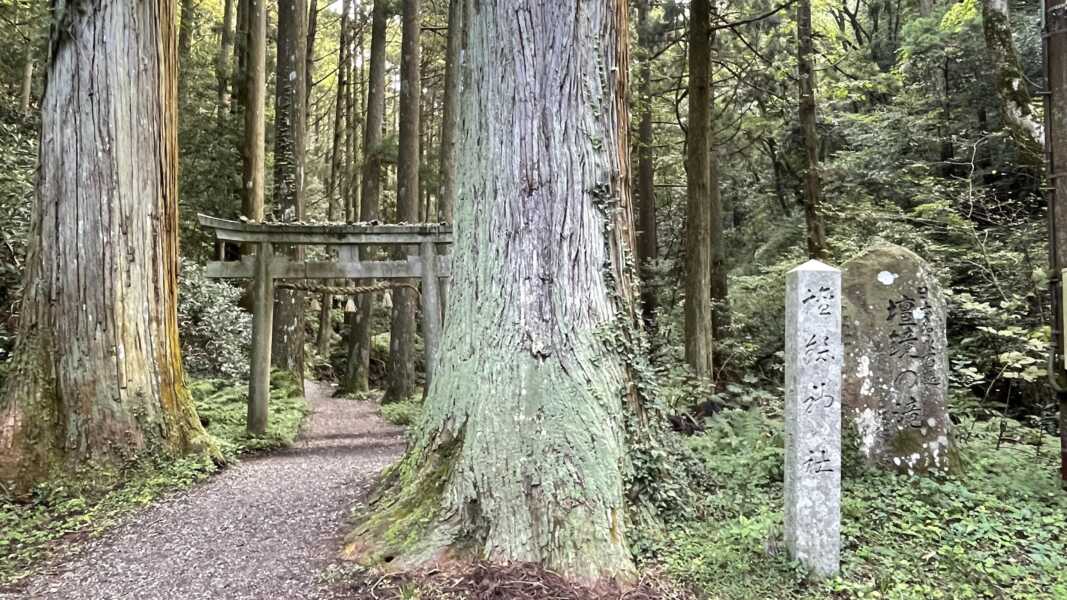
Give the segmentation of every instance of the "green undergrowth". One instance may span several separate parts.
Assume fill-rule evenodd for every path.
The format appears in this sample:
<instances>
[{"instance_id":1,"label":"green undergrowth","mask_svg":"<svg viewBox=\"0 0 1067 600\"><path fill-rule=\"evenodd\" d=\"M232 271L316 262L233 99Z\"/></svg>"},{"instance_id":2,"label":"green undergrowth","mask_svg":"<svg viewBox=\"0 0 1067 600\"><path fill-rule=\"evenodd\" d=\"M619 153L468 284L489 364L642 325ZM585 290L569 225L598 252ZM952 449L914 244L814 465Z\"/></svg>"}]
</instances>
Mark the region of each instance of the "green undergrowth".
<instances>
[{"instance_id":1,"label":"green undergrowth","mask_svg":"<svg viewBox=\"0 0 1067 600\"><path fill-rule=\"evenodd\" d=\"M153 457L119 467L91 465L72 475L43 483L35 487L29 497L15 499L0 488L0 592L29 574L43 559L79 540L95 536L114 524L118 518L167 494L187 488L215 473L218 468L207 456L172 459ZM247 385L229 383L219 380L196 380L189 385L202 420L230 462L242 454L283 446L294 441L309 407L294 383L277 374L272 377L272 393L268 431L264 437L249 437L244 430Z\"/></svg>"},{"instance_id":2,"label":"green undergrowth","mask_svg":"<svg viewBox=\"0 0 1067 600\"><path fill-rule=\"evenodd\" d=\"M390 423L399 426L410 427L416 425L418 420L422 413L423 409L423 405L420 394L407 399L401 402L397 402L382 404L380 411L383 418Z\"/></svg>"},{"instance_id":3,"label":"green undergrowth","mask_svg":"<svg viewBox=\"0 0 1067 600\"><path fill-rule=\"evenodd\" d=\"M692 451L705 463L707 488L693 516L671 525L648 558L661 564L673 577L700 587L713 599L806 599L839 598L930 599L1006 598L1015 599L1067 598L1067 494L1058 487L1058 441L1008 420L966 424L957 429L965 469L960 476L936 479L877 472L861 467L855 456L846 456L843 491L843 543L841 576L815 584L786 555L782 539L782 423L768 420L755 411L725 411L706 433L689 439ZM1002 424L1010 431L998 450L997 441Z\"/></svg>"},{"instance_id":4,"label":"green undergrowth","mask_svg":"<svg viewBox=\"0 0 1067 600\"><path fill-rule=\"evenodd\" d=\"M210 379L193 381L189 387L197 406L197 411L209 434L218 440L220 447L227 459L251 452L263 451L288 446L296 439L302 424L310 409L298 385L291 377L277 371L272 374L268 425L266 433L260 437L247 434L246 427L248 388L247 384L234 385L224 380Z\"/></svg>"}]
</instances>

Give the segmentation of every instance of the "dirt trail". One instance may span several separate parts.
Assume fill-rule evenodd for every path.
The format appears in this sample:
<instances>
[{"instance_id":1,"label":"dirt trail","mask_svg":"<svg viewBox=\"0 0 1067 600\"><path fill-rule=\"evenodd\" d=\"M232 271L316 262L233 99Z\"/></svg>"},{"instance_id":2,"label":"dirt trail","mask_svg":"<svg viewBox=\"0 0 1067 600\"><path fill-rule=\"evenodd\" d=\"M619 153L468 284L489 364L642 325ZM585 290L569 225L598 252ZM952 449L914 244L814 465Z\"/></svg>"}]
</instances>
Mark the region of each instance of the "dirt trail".
<instances>
[{"instance_id":1,"label":"dirt trail","mask_svg":"<svg viewBox=\"0 0 1067 600\"><path fill-rule=\"evenodd\" d=\"M305 391L314 411L303 435L292 448L245 460L203 484L142 510L67 560L32 578L22 596L0 595L4 598L81 599L298 599L327 597L326 591L319 589L319 573L336 558L345 530L344 521L352 504L364 495L378 473L397 458L403 449L403 431L382 421L373 403L332 398L330 386L308 381Z\"/></svg>"}]
</instances>

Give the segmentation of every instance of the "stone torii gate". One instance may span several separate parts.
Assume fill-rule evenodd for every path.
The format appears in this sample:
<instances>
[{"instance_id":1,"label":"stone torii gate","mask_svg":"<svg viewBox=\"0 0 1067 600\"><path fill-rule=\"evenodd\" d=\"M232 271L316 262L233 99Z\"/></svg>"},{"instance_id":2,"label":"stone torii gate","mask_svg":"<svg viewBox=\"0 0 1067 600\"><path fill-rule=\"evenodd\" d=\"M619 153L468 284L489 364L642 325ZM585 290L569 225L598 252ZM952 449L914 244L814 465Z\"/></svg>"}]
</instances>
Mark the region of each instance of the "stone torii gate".
<instances>
[{"instance_id":1,"label":"stone torii gate","mask_svg":"<svg viewBox=\"0 0 1067 600\"><path fill-rule=\"evenodd\" d=\"M261 434L266 431L269 395L274 289L277 279L318 280L361 279L421 279L422 322L427 384L432 377L441 330L441 279L450 277L450 254L438 254L438 246L450 247L452 240L452 226L444 224L416 224L406 225L261 223L226 220L199 214L198 219L201 226L213 232L217 241L217 260L206 264L206 277L220 279L253 279L253 333L247 426L250 433ZM274 244L334 247L338 259L325 261L291 261L286 255L274 256ZM418 254L409 254L405 260L360 260L359 246L418 247ZM237 260L226 260L226 243L254 246L256 250L255 256L244 256Z\"/></svg>"}]
</instances>

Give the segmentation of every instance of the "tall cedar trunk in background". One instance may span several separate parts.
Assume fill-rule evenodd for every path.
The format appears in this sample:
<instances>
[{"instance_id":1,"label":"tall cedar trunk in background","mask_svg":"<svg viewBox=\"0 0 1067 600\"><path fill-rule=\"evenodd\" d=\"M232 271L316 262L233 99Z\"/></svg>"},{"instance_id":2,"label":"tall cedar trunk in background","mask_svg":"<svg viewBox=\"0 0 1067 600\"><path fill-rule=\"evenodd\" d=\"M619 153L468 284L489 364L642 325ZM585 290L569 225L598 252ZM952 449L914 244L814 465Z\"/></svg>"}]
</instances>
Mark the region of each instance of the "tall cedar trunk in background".
<instances>
[{"instance_id":1,"label":"tall cedar trunk in background","mask_svg":"<svg viewBox=\"0 0 1067 600\"><path fill-rule=\"evenodd\" d=\"M189 79L186 75L190 68L189 62L195 25L195 0L181 0L180 7L180 18L178 48L179 86L179 111L183 110L187 101Z\"/></svg>"},{"instance_id":2,"label":"tall cedar trunk in background","mask_svg":"<svg viewBox=\"0 0 1067 600\"><path fill-rule=\"evenodd\" d=\"M462 51L464 46L464 0L449 0L448 29L445 60L445 78L442 113L439 167L440 187L438 193L437 216L438 222L451 223L455 204L456 184L456 138L458 127L458 97L460 88Z\"/></svg>"},{"instance_id":3,"label":"tall cedar trunk in background","mask_svg":"<svg viewBox=\"0 0 1067 600\"><path fill-rule=\"evenodd\" d=\"M711 32L709 0L693 0L690 5L688 114L686 167L687 175L685 316L685 358L694 375L709 380L713 375L713 334L711 288L712 250L711 233L712 194L710 177L711 125Z\"/></svg>"},{"instance_id":4,"label":"tall cedar trunk in background","mask_svg":"<svg viewBox=\"0 0 1067 600\"><path fill-rule=\"evenodd\" d=\"M20 112L25 116L29 116L31 110L32 98L33 75L35 70L34 45L32 39L27 39L23 62L23 70L20 94Z\"/></svg>"},{"instance_id":5,"label":"tall cedar trunk in background","mask_svg":"<svg viewBox=\"0 0 1067 600\"><path fill-rule=\"evenodd\" d=\"M274 173L274 210L276 220L284 222L303 221L305 214L304 183L305 175L306 80L307 0L279 0L277 38ZM306 300L304 291L278 289L275 294L272 346L272 362L275 367L291 373L301 387L304 380L305 309ZM291 261L303 261L303 246L294 246L287 248L276 247L275 252L287 252Z\"/></svg>"},{"instance_id":6,"label":"tall cedar trunk in background","mask_svg":"<svg viewBox=\"0 0 1067 600\"><path fill-rule=\"evenodd\" d=\"M234 20L235 0L223 0L223 20L221 26L220 44L215 67L216 73L217 116L220 127L225 121L226 116L230 109L231 98L230 93L230 77L231 55L233 51L234 37Z\"/></svg>"},{"instance_id":7,"label":"tall cedar trunk in background","mask_svg":"<svg viewBox=\"0 0 1067 600\"><path fill-rule=\"evenodd\" d=\"M714 123L709 123L708 187L710 236L711 242L711 257L710 292L712 307L712 332L715 345L721 344L725 338L729 325L728 282L728 271L725 263L726 249L723 222L722 199L720 187L720 172ZM714 85L709 83L709 99L708 104L709 116L714 113ZM722 366L724 357L721 353L714 351L713 362L717 374ZM716 48L715 31L709 31L710 38L709 45L714 52ZM713 74L709 70L709 81L714 82Z\"/></svg>"},{"instance_id":8,"label":"tall cedar trunk in background","mask_svg":"<svg viewBox=\"0 0 1067 600\"><path fill-rule=\"evenodd\" d=\"M373 7L372 24L363 148L364 154L361 175L360 217L364 222L379 219L379 210L381 182L381 149L385 102L385 60L388 14L388 0L376 0ZM361 294L356 299L356 311L350 314L348 346L345 375L341 387L348 392L363 392L369 388L369 369L371 322L377 294ZM368 258L367 249L360 248L361 258Z\"/></svg>"},{"instance_id":9,"label":"tall cedar trunk in background","mask_svg":"<svg viewBox=\"0 0 1067 600\"><path fill-rule=\"evenodd\" d=\"M178 257L176 8L173 0L150 2L116 0L81 5L53 35L47 73L48 85L42 101L42 126L37 193L26 266L18 344L10 377L0 395L0 481L14 482L21 491L48 474L88 462L121 464L144 453L178 453L210 447L184 383L176 318Z\"/></svg>"},{"instance_id":10,"label":"tall cedar trunk in background","mask_svg":"<svg viewBox=\"0 0 1067 600\"><path fill-rule=\"evenodd\" d=\"M241 0L247 3L246 16L247 35L244 42L243 81L244 134L242 148L243 167L242 214L250 220L259 222L264 220L264 196L266 69L266 17L265 0Z\"/></svg>"},{"instance_id":11,"label":"tall cedar trunk in background","mask_svg":"<svg viewBox=\"0 0 1067 600\"><path fill-rule=\"evenodd\" d=\"M354 20L349 20L349 32L347 37L350 48L347 55L348 59L344 66L346 83L344 92L346 117L345 140L346 156L343 175L345 180L344 217L347 222L355 222L358 217L358 182L355 177L357 160L357 140L358 125L362 120L361 115L357 113L355 105L355 88L353 81L355 62L355 53L351 50L352 34L354 27Z\"/></svg>"},{"instance_id":12,"label":"tall cedar trunk in background","mask_svg":"<svg viewBox=\"0 0 1067 600\"><path fill-rule=\"evenodd\" d=\"M346 123L344 91L346 87L345 79L348 71L339 67L348 62L348 52L349 44L348 37L351 6L351 0L343 0L342 7L340 38L338 52L338 81L336 94L333 132L330 163L326 189L327 203L327 221L333 222L338 219L340 200L336 194L338 180L345 168L341 142ZM327 357L332 334L332 325L330 317L332 298L331 294L323 294L320 299L319 326L316 343L319 354ZM309 57L308 65L312 64Z\"/></svg>"},{"instance_id":13,"label":"tall cedar trunk in background","mask_svg":"<svg viewBox=\"0 0 1067 600\"><path fill-rule=\"evenodd\" d=\"M1058 400L1061 449L1061 484L1067 489L1067 372L1064 368L1064 350L1065 325L1063 315L1063 298L1060 274L1067 265L1067 176L1049 177L1047 190L1049 235L1049 261L1051 273L1050 289L1053 300L1053 317L1050 382ZM1061 174L1067 171L1067 34L1067 13L1061 3L1051 0L1045 0L1045 60L1048 94L1045 100L1045 148L1048 154L1047 174Z\"/></svg>"},{"instance_id":14,"label":"tall cedar trunk in background","mask_svg":"<svg viewBox=\"0 0 1067 600\"><path fill-rule=\"evenodd\" d=\"M445 59L445 80L442 107L439 167L440 186L438 192L436 219L439 223L452 223L454 210L456 191L456 155L458 124L458 99L462 84L463 60L466 43L466 13L463 0L449 0L448 29ZM442 313L447 305L449 285L446 283L440 287ZM445 254L450 250L442 246L438 248L438 253Z\"/></svg>"},{"instance_id":15,"label":"tall cedar trunk in background","mask_svg":"<svg viewBox=\"0 0 1067 600\"><path fill-rule=\"evenodd\" d=\"M707 182L708 222L711 226L712 254L712 333L715 348L723 342L730 324L730 302L727 275L727 258L726 238L722 234L722 193L719 187L719 165L718 142L715 138L714 122L707 125ZM715 109L715 86L712 82L708 87L707 98L708 122ZM715 369L717 375L725 357L719 352L713 349ZM715 30L708 30L708 47L716 52ZM715 76L708 70L708 81L714 82Z\"/></svg>"},{"instance_id":16,"label":"tall cedar trunk in background","mask_svg":"<svg viewBox=\"0 0 1067 600\"><path fill-rule=\"evenodd\" d=\"M824 227L819 207L821 191L820 190L818 158L818 144L816 128L815 77L812 60L813 54L811 12L811 0L797 0L797 45L799 117L805 149L804 182L805 200L805 213L808 257L815 259L825 259L827 253Z\"/></svg>"},{"instance_id":17,"label":"tall cedar trunk in background","mask_svg":"<svg viewBox=\"0 0 1067 600\"><path fill-rule=\"evenodd\" d=\"M308 12L305 66L305 115L305 133L307 130L307 125L311 111L313 89L315 84L314 79L315 45L318 27L318 0L310 0Z\"/></svg>"},{"instance_id":18,"label":"tall cedar trunk in background","mask_svg":"<svg viewBox=\"0 0 1067 600\"><path fill-rule=\"evenodd\" d=\"M419 147L421 83L420 74L420 29L419 20L420 0L403 0L401 58L401 76L399 116L397 178L397 221L412 223L419 221ZM415 319L417 296L413 290L405 288L392 289L393 302L390 334L390 353L384 402L403 401L415 392Z\"/></svg>"},{"instance_id":19,"label":"tall cedar trunk in background","mask_svg":"<svg viewBox=\"0 0 1067 600\"><path fill-rule=\"evenodd\" d=\"M572 578L632 577L624 474L629 449L625 429L627 407L634 408L625 349L601 333L615 331L620 339L639 334L632 283L625 261L634 245L630 207L626 73L627 3L621 0L482 0L469 3L469 85L460 100L461 121L457 159L458 190L452 291L437 370L428 395L421 424L402 463L385 478L369 515L348 539L346 554L401 567L437 558L535 562Z\"/></svg>"},{"instance_id":20,"label":"tall cedar trunk in background","mask_svg":"<svg viewBox=\"0 0 1067 600\"><path fill-rule=\"evenodd\" d=\"M249 6L252 0L236 0L236 23L235 27L234 64L233 91L232 95L237 99L237 103L243 112L246 104L245 94L249 35L250 29L248 17L250 10Z\"/></svg>"},{"instance_id":21,"label":"tall cedar trunk in background","mask_svg":"<svg viewBox=\"0 0 1067 600\"><path fill-rule=\"evenodd\" d=\"M641 50L638 89L640 120L638 130L637 150L638 162L636 191L638 208L637 254L640 271L643 279L642 292L643 315L646 327L651 330L655 326L656 297L651 268L653 262L658 259L657 215L654 183L654 151L651 79L653 58L658 26L651 21L649 16L651 0L640 0L638 7L638 42Z\"/></svg>"},{"instance_id":22,"label":"tall cedar trunk in background","mask_svg":"<svg viewBox=\"0 0 1067 600\"><path fill-rule=\"evenodd\" d=\"M982 0L983 29L987 50L993 70L994 88L998 98L1001 117L1003 124L1019 148L1022 161L1039 166L1043 157L1042 147L1044 136L1039 118L1033 112L1028 84L1012 35L1008 0Z\"/></svg>"}]
</instances>

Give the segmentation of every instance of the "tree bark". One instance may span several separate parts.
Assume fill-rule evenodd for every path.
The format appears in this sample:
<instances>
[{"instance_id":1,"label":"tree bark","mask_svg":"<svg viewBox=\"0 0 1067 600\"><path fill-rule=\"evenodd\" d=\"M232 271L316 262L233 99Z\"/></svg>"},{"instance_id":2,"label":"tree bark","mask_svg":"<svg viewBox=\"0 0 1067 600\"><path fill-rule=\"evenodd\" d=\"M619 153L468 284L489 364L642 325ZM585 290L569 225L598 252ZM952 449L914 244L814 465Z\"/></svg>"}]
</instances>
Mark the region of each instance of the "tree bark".
<instances>
[{"instance_id":1,"label":"tree bark","mask_svg":"<svg viewBox=\"0 0 1067 600\"><path fill-rule=\"evenodd\" d=\"M247 4L246 22L248 29L245 45L242 100L244 104L244 136L242 148L243 167L242 214L251 221L261 222L264 218L264 194L266 70L266 17L265 0L241 0Z\"/></svg>"},{"instance_id":2,"label":"tree bark","mask_svg":"<svg viewBox=\"0 0 1067 600\"><path fill-rule=\"evenodd\" d=\"M656 291L652 284L652 263L658 259L657 212L654 183L654 149L651 79L654 48L656 37L650 17L650 0L641 0L638 6L638 39L642 54L639 72L638 94L640 99L640 120L638 128L637 154L638 158L637 180L638 228L637 237L638 243L637 250L638 262L643 281L641 298L645 325L650 331L655 325L655 315L657 307Z\"/></svg>"},{"instance_id":3,"label":"tree bark","mask_svg":"<svg viewBox=\"0 0 1067 600\"><path fill-rule=\"evenodd\" d=\"M66 27L55 31L48 66L48 85L41 103L42 121L39 171L14 369L0 395L0 479L23 491L46 476L87 464L117 464L152 453L176 454L211 448L184 384L176 315L178 254L177 143L177 56L174 0L151 2L117 1L85 4L67 15Z\"/></svg>"},{"instance_id":4,"label":"tree bark","mask_svg":"<svg viewBox=\"0 0 1067 600\"><path fill-rule=\"evenodd\" d=\"M419 0L404 0L402 13L401 80L399 117L397 180L397 221L411 223L418 222L419 210L420 102L421 98ZM413 290L405 288L392 289L393 302L390 335L390 353L384 402L394 402L408 399L415 393L415 320L417 297Z\"/></svg>"},{"instance_id":5,"label":"tree bark","mask_svg":"<svg viewBox=\"0 0 1067 600\"><path fill-rule=\"evenodd\" d=\"M402 568L436 558L536 562L566 576L588 581L608 577L631 578L634 568L628 547L624 472L627 462L626 408L635 404L624 339L639 334L628 255L634 246L630 203L626 79L627 4L620 0L482 0L469 3L469 87L460 102L461 125L457 158L458 193L455 214L454 282L438 365L418 432L405 458L386 477L369 514L348 539L347 555Z\"/></svg>"},{"instance_id":6,"label":"tree bark","mask_svg":"<svg viewBox=\"0 0 1067 600\"><path fill-rule=\"evenodd\" d=\"M710 153L711 149L711 29L709 0L693 0L690 5L689 54L689 82L686 168L687 172L685 313L684 317L686 362L696 377L707 380L713 378L713 324L711 292L712 248L712 202Z\"/></svg>"},{"instance_id":7,"label":"tree bark","mask_svg":"<svg viewBox=\"0 0 1067 600\"><path fill-rule=\"evenodd\" d=\"M217 118L221 127L231 107L230 84L230 77L231 55L233 51L234 39L234 20L235 0L223 0L223 19L220 40L219 52L216 58L216 85L217 107Z\"/></svg>"},{"instance_id":8,"label":"tree bark","mask_svg":"<svg viewBox=\"0 0 1067 600\"><path fill-rule=\"evenodd\" d=\"M820 188L818 158L818 142L816 129L815 76L812 60L813 53L812 36L811 5L810 0L797 0L797 44L799 117L805 149L804 189L805 193L805 217L807 233L807 249L809 257L815 259L825 259L827 254L825 233L819 206L821 193Z\"/></svg>"},{"instance_id":9,"label":"tree bark","mask_svg":"<svg viewBox=\"0 0 1067 600\"><path fill-rule=\"evenodd\" d=\"M305 158L307 26L307 0L278 0L278 14L276 80L274 174L274 207L276 220L283 222L303 221L305 214L304 182L305 176ZM275 298L272 362L278 369L289 372L301 387L304 380L305 292L278 288ZM275 249L287 252L291 261L303 261L303 246L293 246L288 248L280 247Z\"/></svg>"},{"instance_id":10,"label":"tree bark","mask_svg":"<svg viewBox=\"0 0 1067 600\"><path fill-rule=\"evenodd\" d=\"M1040 165L1043 157L1042 150L1044 135L1042 126L1031 107L1031 97L1020 59L1012 35L1010 24L1009 6L1007 0L982 0L983 27L987 50L992 66L994 88L998 98L1002 123L1018 146L1023 160L1033 165Z\"/></svg>"},{"instance_id":11,"label":"tree bark","mask_svg":"<svg viewBox=\"0 0 1067 600\"><path fill-rule=\"evenodd\" d=\"M364 221L372 221L379 218L379 210L381 179L381 149L385 102L385 61L387 25L389 16L387 0L374 0L367 92L366 114L363 149L364 153L361 176L360 218ZM377 294L364 294L356 298L357 309L350 317L350 322L346 368L342 386L345 391L355 393L367 391L369 384L369 368L371 323L373 308L377 300ZM361 258L368 258L366 249L361 249Z\"/></svg>"}]
</instances>

